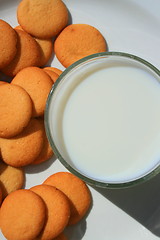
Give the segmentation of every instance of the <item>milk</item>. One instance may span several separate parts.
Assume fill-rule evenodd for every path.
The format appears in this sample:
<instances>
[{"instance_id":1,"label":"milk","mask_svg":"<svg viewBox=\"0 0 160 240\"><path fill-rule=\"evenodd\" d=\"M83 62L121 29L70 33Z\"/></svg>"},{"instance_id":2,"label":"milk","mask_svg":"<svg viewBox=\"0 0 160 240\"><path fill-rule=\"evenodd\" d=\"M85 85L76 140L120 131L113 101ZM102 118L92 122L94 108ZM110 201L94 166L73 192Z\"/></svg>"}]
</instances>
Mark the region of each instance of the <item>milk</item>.
<instances>
[{"instance_id":1,"label":"milk","mask_svg":"<svg viewBox=\"0 0 160 240\"><path fill-rule=\"evenodd\" d=\"M86 176L101 182L118 183L131 181L140 178L158 166L160 159L160 84L157 77L153 72L138 66L137 64L130 64L123 62L112 62L109 66L103 61L96 65L88 64L88 66L74 72L59 85L52 100L51 108L50 121L51 132L56 146L63 158L75 169Z\"/></svg>"}]
</instances>

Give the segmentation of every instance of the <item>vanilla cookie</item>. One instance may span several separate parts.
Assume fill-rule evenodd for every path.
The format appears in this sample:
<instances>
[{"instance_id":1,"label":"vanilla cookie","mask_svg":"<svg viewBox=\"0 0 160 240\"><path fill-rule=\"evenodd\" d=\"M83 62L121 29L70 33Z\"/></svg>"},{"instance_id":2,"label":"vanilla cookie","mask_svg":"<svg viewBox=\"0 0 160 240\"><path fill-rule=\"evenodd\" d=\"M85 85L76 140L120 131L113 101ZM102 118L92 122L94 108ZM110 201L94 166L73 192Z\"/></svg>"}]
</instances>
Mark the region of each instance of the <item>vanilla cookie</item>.
<instances>
[{"instance_id":1,"label":"vanilla cookie","mask_svg":"<svg viewBox=\"0 0 160 240\"><path fill-rule=\"evenodd\" d=\"M60 76L63 71L55 67L46 67L42 69L47 70L49 70L54 72Z\"/></svg>"},{"instance_id":2,"label":"vanilla cookie","mask_svg":"<svg viewBox=\"0 0 160 240\"><path fill-rule=\"evenodd\" d=\"M47 73L46 73L41 69L37 67L29 67L20 71L13 79L11 83L11 84L18 85L25 89L30 96L32 100L33 104L33 111L32 116L36 117L41 116L43 116L45 108L48 95L52 87L53 83L51 79L48 75Z\"/></svg>"},{"instance_id":3,"label":"vanilla cookie","mask_svg":"<svg viewBox=\"0 0 160 240\"><path fill-rule=\"evenodd\" d=\"M70 207L69 202L66 196L59 190L54 187L46 185L41 185L35 186L30 189L30 190L34 192L40 196L46 204L48 216L43 230L38 238L38 240L45 240L52 239L58 236L64 229L67 226L70 215Z\"/></svg>"},{"instance_id":4,"label":"vanilla cookie","mask_svg":"<svg viewBox=\"0 0 160 240\"><path fill-rule=\"evenodd\" d=\"M44 134L43 140L43 144L42 149L39 155L33 163L34 164L39 164L48 160L53 156L53 151L49 143L48 139L46 135L44 124L44 120L43 119L39 119L40 124L41 123Z\"/></svg>"},{"instance_id":5,"label":"vanilla cookie","mask_svg":"<svg viewBox=\"0 0 160 240\"><path fill-rule=\"evenodd\" d=\"M49 38L55 36L67 25L68 21L68 11L63 1L59 0L36 0L32 1L28 0L22 0L19 5L17 11L17 18L19 23L25 31L36 37L44 39Z\"/></svg>"},{"instance_id":6,"label":"vanilla cookie","mask_svg":"<svg viewBox=\"0 0 160 240\"><path fill-rule=\"evenodd\" d=\"M52 175L45 180L44 183L49 185L54 186L60 190L67 196L70 201L71 211L71 216L69 222L70 225L79 222L84 216L87 212L91 204L91 195L89 189L85 183L80 179L74 175L68 172L59 172Z\"/></svg>"},{"instance_id":7,"label":"vanilla cookie","mask_svg":"<svg viewBox=\"0 0 160 240\"><path fill-rule=\"evenodd\" d=\"M4 68L6 66L12 61L16 54L17 50L17 35L13 28L6 22L1 19L0 20L0 55L0 68Z\"/></svg>"},{"instance_id":8,"label":"vanilla cookie","mask_svg":"<svg viewBox=\"0 0 160 240\"><path fill-rule=\"evenodd\" d=\"M20 167L25 166L32 163L37 158L41 151L43 146L43 141L44 133L42 127L42 126L37 119L31 119L29 123L25 129L18 135L9 139L0 138L1 155L4 162L11 166L16 167Z\"/></svg>"},{"instance_id":9,"label":"vanilla cookie","mask_svg":"<svg viewBox=\"0 0 160 240\"><path fill-rule=\"evenodd\" d=\"M54 84L57 79L58 79L59 75L53 71L49 70L44 68L43 70L49 75L53 82Z\"/></svg>"},{"instance_id":10,"label":"vanilla cookie","mask_svg":"<svg viewBox=\"0 0 160 240\"><path fill-rule=\"evenodd\" d=\"M87 24L72 24L68 26L59 34L54 43L54 51L58 59L64 67L68 67L69 66L78 60L89 55L96 53L103 52L107 51L107 47L105 39L99 31L99 30L94 27Z\"/></svg>"},{"instance_id":11,"label":"vanilla cookie","mask_svg":"<svg viewBox=\"0 0 160 240\"><path fill-rule=\"evenodd\" d=\"M24 31L17 29L15 29L18 38L17 39L17 52L14 58L12 61L10 61L12 62L2 69L2 72L9 76L13 77L14 76L21 70L26 67L33 66L39 66L39 61L41 54L40 49L37 43L34 38Z\"/></svg>"},{"instance_id":12,"label":"vanilla cookie","mask_svg":"<svg viewBox=\"0 0 160 240\"><path fill-rule=\"evenodd\" d=\"M13 192L6 197L1 206L0 213L0 222L1 230L7 240L32 240L36 238L40 233L43 228L46 218L46 209L45 204L41 197L36 194L32 191L22 189L24 190L18 190Z\"/></svg>"},{"instance_id":13,"label":"vanilla cookie","mask_svg":"<svg viewBox=\"0 0 160 240\"><path fill-rule=\"evenodd\" d=\"M53 51L53 45L52 40L51 38L47 39L42 39L34 37L34 38L39 46L40 52L41 55L39 59L39 64L37 65L41 67L43 66L47 64L47 63L50 59L52 55ZM19 25L14 28L17 29L24 31L20 25Z\"/></svg>"},{"instance_id":14,"label":"vanilla cookie","mask_svg":"<svg viewBox=\"0 0 160 240\"><path fill-rule=\"evenodd\" d=\"M24 174L24 170L21 168L16 168L8 165L1 161L0 162L0 187L2 191L2 197L3 199L9 194L14 191L22 188L24 184L25 178Z\"/></svg>"},{"instance_id":15,"label":"vanilla cookie","mask_svg":"<svg viewBox=\"0 0 160 240\"><path fill-rule=\"evenodd\" d=\"M9 84L5 83L7 84L0 84L0 137L2 137L7 138L12 137L20 133L28 124L31 118L32 114L32 101L30 97L26 91L22 88L18 86Z\"/></svg>"},{"instance_id":16,"label":"vanilla cookie","mask_svg":"<svg viewBox=\"0 0 160 240\"><path fill-rule=\"evenodd\" d=\"M41 56L39 60L39 66L41 67L47 64L51 57L53 53L53 46L52 39L44 39L34 38L38 44L41 52Z\"/></svg>"}]
</instances>

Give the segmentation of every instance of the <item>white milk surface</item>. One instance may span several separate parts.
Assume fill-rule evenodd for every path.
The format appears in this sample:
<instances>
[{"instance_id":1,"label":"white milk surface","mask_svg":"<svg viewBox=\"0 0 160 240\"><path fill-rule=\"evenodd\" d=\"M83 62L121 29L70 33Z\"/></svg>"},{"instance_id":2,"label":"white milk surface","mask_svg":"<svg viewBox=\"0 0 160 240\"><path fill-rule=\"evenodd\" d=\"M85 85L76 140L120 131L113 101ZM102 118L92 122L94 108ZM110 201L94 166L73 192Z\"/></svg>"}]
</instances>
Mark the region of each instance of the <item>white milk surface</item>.
<instances>
[{"instance_id":1,"label":"white milk surface","mask_svg":"<svg viewBox=\"0 0 160 240\"><path fill-rule=\"evenodd\" d=\"M72 166L85 175L100 181L104 181L116 183L135 179L156 167L160 159L160 84L155 77L142 69L137 67L128 66L126 67L122 65L108 68L102 68L96 71L91 71L81 79L80 83L75 87L63 103L63 110L61 113L61 120L59 125L61 134L62 142L61 149L65 149L66 154L64 154L67 161L71 162Z\"/></svg>"}]
</instances>

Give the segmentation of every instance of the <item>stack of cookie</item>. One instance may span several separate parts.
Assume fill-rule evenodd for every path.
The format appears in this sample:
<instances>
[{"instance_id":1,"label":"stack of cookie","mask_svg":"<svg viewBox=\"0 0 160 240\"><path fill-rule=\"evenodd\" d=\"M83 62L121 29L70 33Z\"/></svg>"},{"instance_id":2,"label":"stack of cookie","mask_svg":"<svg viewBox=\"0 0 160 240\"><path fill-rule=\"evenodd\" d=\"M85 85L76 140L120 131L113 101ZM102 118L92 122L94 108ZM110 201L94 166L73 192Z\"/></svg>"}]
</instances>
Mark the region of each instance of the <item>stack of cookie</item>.
<instances>
[{"instance_id":1,"label":"stack of cookie","mask_svg":"<svg viewBox=\"0 0 160 240\"><path fill-rule=\"evenodd\" d=\"M33 36L44 39L49 38L56 37L54 44L54 51L58 59L63 66L67 67L76 61L84 57L94 53L102 52L107 51L107 45L105 40L101 33L94 27L87 24L71 24L67 27L68 21L68 12L66 7L61 0L37 0L31 1L27 0L23 0L19 5L17 11L17 18L20 25L25 31Z\"/></svg>"},{"instance_id":2,"label":"stack of cookie","mask_svg":"<svg viewBox=\"0 0 160 240\"><path fill-rule=\"evenodd\" d=\"M15 77L11 83L1 83L0 88L0 160L0 186L2 194L1 201L9 194L14 191L23 187L25 179L23 167L30 164L38 164L50 159L53 154L53 152L46 136L43 117L47 97L49 93L53 83L50 77L41 69L37 67L28 67L20 71Z\"/></svg>"},{"instance_id":3,"label":"stack of cookie","mask_svg":"<svg viewBox=\"0 0 160 240\"><path fill-rule=\"evenodd\" d=\"M64 235L64 231L68 225L72 225L77 223L85 216L89 209L91 205L91 195L89 190L85 183L81 180L72 174L67 172L60 172L50 176L45 180L43 184L39 185L33 187L28 190L24 189L15 191L6 197L2 204L0 212L0 223L1 229L5 237L9 240L67 240L66 236Z\"/></svg>"},{"instance_id":4,"label":"stack of cookie","mask_svg":"<svg viewBox=\"0 0 160 240\"><path fill-rule=\"evenodd\" d=\"M45 66L50 59L53 53L53 44L52 39L40 39L32 37L31 35L24 31L21 27L17 27L14 29L6 22L2 20L0 20L0 29L3 29L0 33L0 49L1 53L0 62L0 68L1 72L2 72L8 76L13 77L21 70L26 67L32 66L36 66L41 67Z\"/></svg>"},{"instance_id":5,"label":"stack of cookie","mask_svg":"<svg viewBox=\"0 0 160 240\"><path fill-rule=\"evenodd\" d=\"M0 71L8 76L13 77L21 70L26 67L32 66L43 67L46 65L51 58L53 54L53 37L59 34L63 28L67 25L68 21L68 12L66 7L64 3L60 0L42 0L28 1L23 0L19 5L17 11L17 16L20 26L18 26L13 29L6 21L0 20L0 50L1 54L0 61ZM52 69L56 73L49 72L53 76L54 82L58 78L58 74ZM51 70L50 68L47 73Z\"/></svg>"},{"instance_id":6,"label":"stack of cookie","mask_svg":"<svg viewBox=\"0 0 160 240\"><path fill-rule=\"evenodd\" d=\"M43 67L46 65L51 58L54 51L58 59L63 66L67 67L76 61L91 54L107 51L107 45L105 40L99 30L94 27L87 24L71 24L67 26L69 19L68 9L62 0L36 0L32 1L28 0L22 0L18 6L17 11L17 18L19 25L13 29L9 24L2 20L0 20L0 28L4 30L0 34L0 49L2 54L0 60L0 70L7 75L13 77L21 70L26 67L32 66ZM53 70L55 74L48 72L52 69L47 69L47 73L51 76L53 76L54 82L58 77L57 73L54 68Z\"/></svg>"},{"instance_id":7,"label":"stack of cookie","mask_svg":"<svg viewBox=\"0 0 160 240\"><path fill-rule=\"evenodd\" d=\"M29 67L22 70L18 73L10 84L9 83L1 84L0 91L0 116L1 114L0 123L0 147L2 160L9 165L15 167L22 167L34 163L39 163L44 161L50 158L53 153L47 139L45 132L43 117L46 101L49 93L52 86L52 81L48 75L41 69L36 67Z\"/></svg>"}]
</instances>

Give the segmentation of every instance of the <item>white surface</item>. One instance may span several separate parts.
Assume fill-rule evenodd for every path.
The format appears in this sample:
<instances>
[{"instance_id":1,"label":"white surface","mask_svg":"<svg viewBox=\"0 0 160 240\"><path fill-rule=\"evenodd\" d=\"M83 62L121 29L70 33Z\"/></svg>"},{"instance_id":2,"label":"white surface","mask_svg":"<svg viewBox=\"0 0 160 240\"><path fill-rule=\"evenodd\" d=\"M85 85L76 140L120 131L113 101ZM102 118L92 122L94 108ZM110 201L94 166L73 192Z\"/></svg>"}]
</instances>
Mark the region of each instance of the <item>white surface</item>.
<instances>
[{"instance_id":1,"label":"white surface","mask_svg":"<svg viewBox=\"0 0 160 240\"><path fill-rule=\"evenodd\" d=\"M71 0L64 0L72 16L73 23L86 23L91 24L98 28L104 35L108 44L110 51L122 51L134 54L146 59L159 68L160 66L159 56L160 52L160 1L158 0L101 0L83 0L79 1ZM134 189L121 191L117 190L96 190L90 187L93 198L93 206L87 218L69 231L70 236L69 240L100 240L150 240L160 239L149 231L119 208L109 201L108 198L127 211L133 216L143 223L149 226L151 230L157 230L159 226L159 212L158 210L160 199L159 193L160 189L158 182L159 178L145 185L140 186ZM64 167L57 161L51 160L37 167L30 167L26 168L27 173L26 178L26 188L42 183L44 179L54 172L64 170ZM16 15L17 0L0 0L0 17L8 22L13 26L17 26ZM61 64L54 58L52 65L62 68ZM5 240L5 239L0 233L0 239Z\"/></svg>"},{"instance_id":2,"label":"white surface","mask_svg":"<svg viewBox=\"0 0 160 240\"><path fill-rule=\"evenodd\" d=\"M56 89L56 101L52 101L51 107L51 114L49 115L51 132L56 146L61 146L59 150L64 159L83 174L96 180L117 183L136 179L151 171L159 164L160 150L160 85L154 75L136 66L129 65L126 69L121 61L115 65L114 64L109 68L105 68L108 62L108 58L103 60L95 70L95 64L80 68L77 76L73 73L66 77L64 83L62 82L59 89ZM58 94L62 91L62 87L64 91L63 94ZM97 151L92 150L97 148Z\"/></svg>"}]
</instances>

